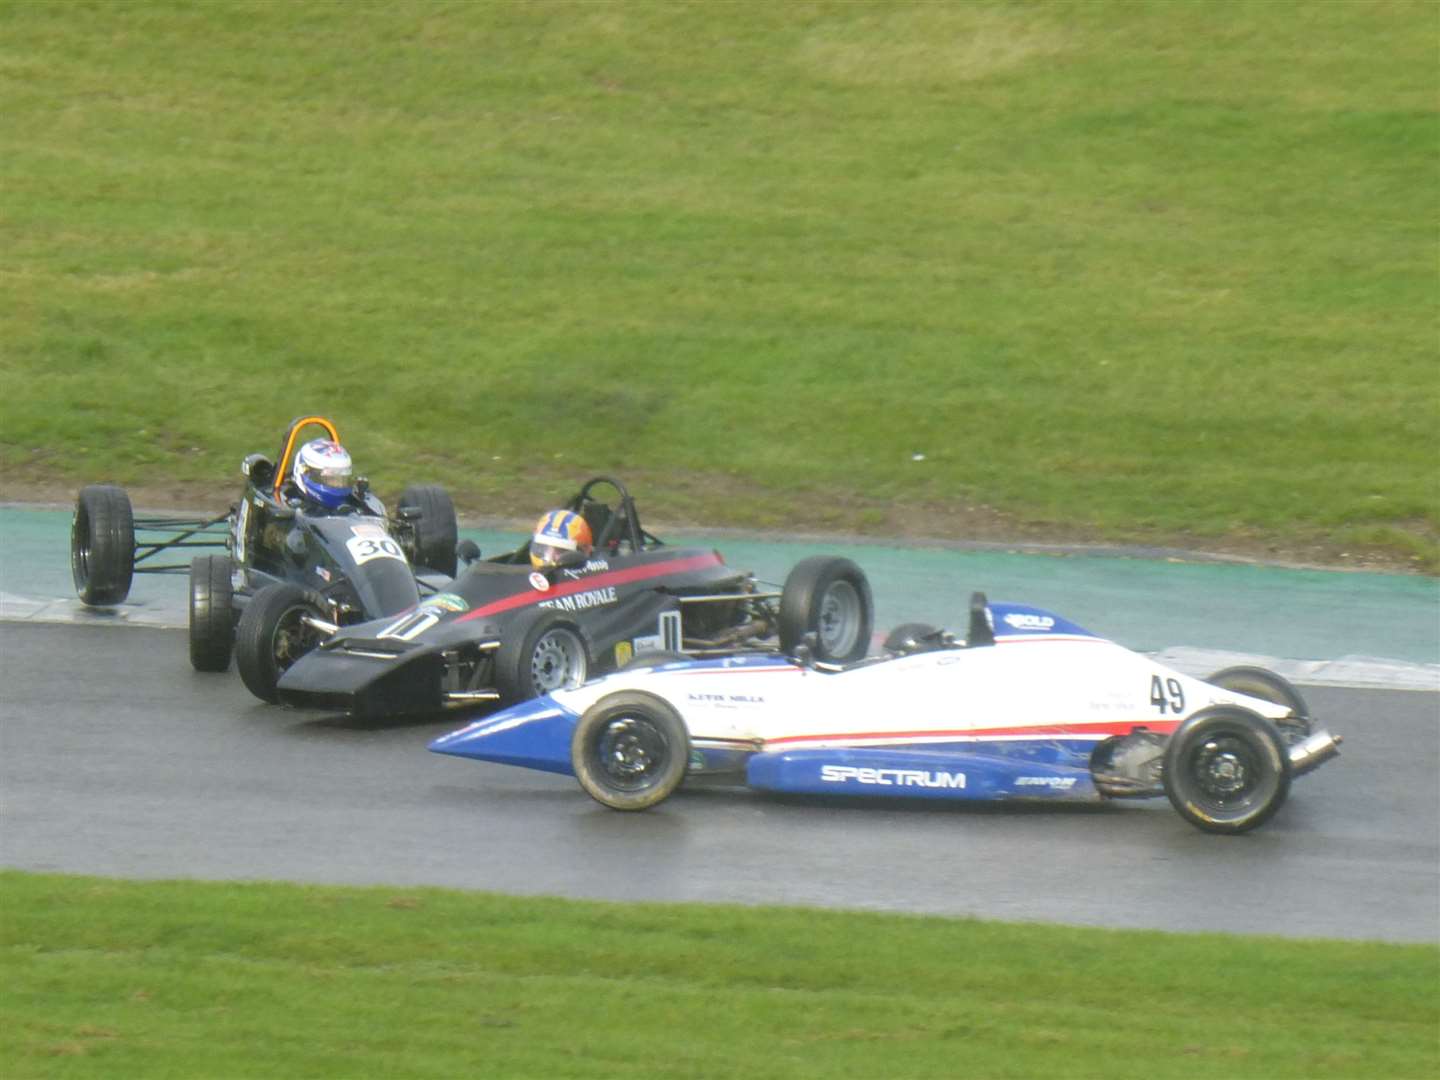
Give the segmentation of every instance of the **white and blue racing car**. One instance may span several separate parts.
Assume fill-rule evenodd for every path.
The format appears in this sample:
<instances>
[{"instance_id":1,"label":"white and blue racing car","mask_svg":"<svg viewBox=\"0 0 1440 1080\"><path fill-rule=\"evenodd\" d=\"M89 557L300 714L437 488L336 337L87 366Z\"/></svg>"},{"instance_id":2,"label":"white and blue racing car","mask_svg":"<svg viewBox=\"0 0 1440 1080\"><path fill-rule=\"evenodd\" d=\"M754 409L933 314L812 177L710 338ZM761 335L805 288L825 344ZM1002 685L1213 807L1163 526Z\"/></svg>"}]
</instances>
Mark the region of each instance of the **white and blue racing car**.
<instances>
[{"instance_id":1,"label":"white and blue racing car","mask_svg":"<svg viewBox=\"0 0 1440 1080\"><path fill-rule=\"evenodd\" d=\"M642 810L667 798L686 778L714 776L774 793L974 800L1040 799L1087 800L1166 796L1183 817L1204 831L1238 834L1265 823L1285 802L1292 780L1336 756L1341 739L1314 727L1302 696L1280 676L1256 667L1229 668L1202 680L1180 673L1039 608L987 601L976 593L964 641L920 623L892 630L881 654L847 665L820 664L803 644L794 656L772 654L701 660L644 654L620 673L506 708L432 742L436 752L572 775L594 799L616 810Z\"/></svg>"}]
</instances>

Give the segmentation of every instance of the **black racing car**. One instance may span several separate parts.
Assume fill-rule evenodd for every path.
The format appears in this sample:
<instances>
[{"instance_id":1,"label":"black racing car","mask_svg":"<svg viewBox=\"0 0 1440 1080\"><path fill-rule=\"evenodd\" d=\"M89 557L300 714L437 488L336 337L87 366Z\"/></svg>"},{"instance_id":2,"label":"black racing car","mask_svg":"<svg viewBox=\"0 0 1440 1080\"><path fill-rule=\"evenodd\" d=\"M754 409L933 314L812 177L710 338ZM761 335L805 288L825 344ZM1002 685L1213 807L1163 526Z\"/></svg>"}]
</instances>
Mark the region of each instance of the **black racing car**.
<instances>
[{"instance_id":1,"label":"black racing car","mask_svg":"<svg viewBox=\"0 0 1440 1080\"><path fill-rule=\"evenodd\" d=\"M225 671L229 666L238 623L253 599L269 586L283 584L301 591L311 606L335 626L366 621L413 608L428 587L422 575L428 569L435 580L447 580L456 570L456 521L452 502L443 487L416 484L402 491L393 519L362 477L332 508L295 497L294 468L302 430L317 428L338 444L335 424L320 416L301 416L288 425L276 460L255 452L243 459L244 492L226 513L212 518L136 517L125 489L114 485L90 485L80 490L72 523L70 560L78 597L90 606L113 606L126 599L135 573L189 573L189 655L197 671ZM196 556L189 564L160 562L166 552L198 548L222 548L225 552Z\"/></svg>"},{"instance_id":2,"label":"black racing car","mask_svg":"<svg viewBox=\"0 0 1440 1080\"><path fill-rule=\"evenodd\" d=\"M750 573L729 567L714 549L670 547L644 529L633 499L618 480L602 476L587 481L567 505L589 524L594 552L581 567L535 569L527 547L482 561L472 545L460 544L468 564L448 586L398 615L337 628L295 586L273 586L257 596L242 625L240 649L258 645L277 677L273 685L250 685L262 699L367 717L434 712L445 708L516 702L562 687L579 685L596 674L659 657L712 656L776 649L792 652L804 644L819 661L849 662L868 652L874 609L865 574L848 558L811 557L796 564L780 591L764 590ZM267 612L266 624L245 632L260 611ZM613 504L596 497L598 488L613 491Z\"/></svg>"}]
</instances>

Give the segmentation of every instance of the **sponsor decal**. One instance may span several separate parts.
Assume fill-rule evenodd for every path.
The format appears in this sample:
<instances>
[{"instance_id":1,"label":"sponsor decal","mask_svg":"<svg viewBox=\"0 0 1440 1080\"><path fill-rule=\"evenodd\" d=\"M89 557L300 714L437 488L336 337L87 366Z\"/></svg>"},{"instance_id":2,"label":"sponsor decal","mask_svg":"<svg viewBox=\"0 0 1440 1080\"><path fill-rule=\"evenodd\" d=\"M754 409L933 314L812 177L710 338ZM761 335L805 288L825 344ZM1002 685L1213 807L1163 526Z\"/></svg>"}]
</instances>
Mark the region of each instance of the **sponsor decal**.
<instances>
[{"instance_id":1,"label":"sponsor decal","mask_svg":"<svg viewBox=\"0 0 1440 1080\"><path fill-rule=\"evenodd\" d=\"M1008 625L1016 629L1027 630L1039 630L1044 631L1052 629L1055 625L1055 619L1047 616L1019 613L1011 613L1004 616L1003 621Z\"/></svg>"},{"instance_id":2,"label":"sponsor decal","mask_svg":"<svg viewBox=\"0 0 1440 1080\"><path fill-rule=\"evenodd\" d=\"M698 772L703 771L705 766L705 759L703 754L699 750L692 749L689 756L688 771Z\"/></svg>"},{"instance_id":3,"label":"sponsor decal","mask_svg":"<svg viewBox=\"0 0 1440 1080\"><path fill-rule=\"evenodd\" d=\"M544 592L550 590L550 583L547 577L543 574L537 571L533 571L529 576L529 583L535 590Z\"/></svg>"},{"instance_id":4,"label":"sponsor decal","mask_svg":"<svg viewBox=\"0 0 1440 1080\"><path fill-rule=\"evenodd\" d=\"M633 652L640 653L658 651L662 650L662 640L659 634L655 635L637 637L633 639Z\"/></svg>"},{"instance_id":5,"label":"sponsor decal","mask_svg":"<svg viewBox=\"0 0 1440 1080\"><path fill-rule=\"evenodd\" d=\"M965 773L942 771L902 769L889 769L832 765L826 765L821 768L820 780L827 783L856 783L869 786L886 786L954 789L963 789L967 786Z\"/></svg>"},{"instance_id":6,"label":"sponsor decal","mask_svg":"<svg viewBox=\"0 0 1440 1080\"><path fill-rule=\"evenodd\" d=\"M1016 781L1016 786L1043 787L1053 789L1068 789L1073 787L1078 780L1074 777L1019 777Z\"/></svg>"},{"instance_id":7,"label":"sponsor decal","mask_svg":"<svg viewBox=\"0 0 1440 1080\"><path fill-rule=\"evenodd\" d=\"M765 699L760 695L704 693L689 693L687 699L693 703L715 705L726 707L731 707L739 705L754 705L763 704Z\"/></svg>"},{"instance_id":8,"label":"sponsor decal","mask_svg":"<svg viewBox=\"0 0 1440 1080\"><path fill-rule=\"evenodd\" d=\"M428 608L451 612L461 612L467 610L469 606L463 597L452 593L439 593L424 600L420 606L424 608Z\"/></svg>"},{"instance_id":9,"label":"sponsor decal","mask_svg":"<svg viewBox=\"0 0 1440 1080\"><path fill-rule=\"evenodd\" d=\"M236 563L243 564L246 560L246 538L248 531L248 522L251 506L250 500L246 499L241 502L236 519L233 532L234 540L234 559Z\"/></svg>"},{"instance_id":10,"label":"sponsor decal","mask_svg":"<svg viewBox=\"0 0 1440 1080\"><path fill-rule=\"evenodd\" d=\"M563 571L564 575L573 580L577 580L588 574L611 569L609 562L603 559L590 559L583 567L576 569L567 569Z\"/></svg>"},{"instance_id":11,"label":"sponsor decal","mask_svg":"<svg viewBox=\"0 0 1440 1080\"><path fill-rule=\"evenodd\" d=\"M571 612L587 610L593 608L617 602L617 590L613 587L558 597L540 602L538 606Z\"/></svg>"},{"instance_id":12,"label":"sponsor decal","mask_svg":"<svg viewBox=\"0 0 1440 1080\"><path fill-rule=\"evenodd\" d=\"M634 649L629 641L622 641L616 644L614 652L617 667L623 666L630 661L634 654Z\"/></svg>"}]
</instances>

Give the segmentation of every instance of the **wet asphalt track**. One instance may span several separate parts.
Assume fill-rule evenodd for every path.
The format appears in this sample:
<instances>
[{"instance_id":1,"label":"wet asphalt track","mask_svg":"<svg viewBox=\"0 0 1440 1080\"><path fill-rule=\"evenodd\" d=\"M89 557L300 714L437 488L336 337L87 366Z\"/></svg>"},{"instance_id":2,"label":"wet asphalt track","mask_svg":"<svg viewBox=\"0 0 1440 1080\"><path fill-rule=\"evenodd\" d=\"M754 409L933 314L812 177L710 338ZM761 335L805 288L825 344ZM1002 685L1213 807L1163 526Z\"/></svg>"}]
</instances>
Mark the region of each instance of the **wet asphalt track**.
<instances>
[{"instance_id":1,"label":"wet asphalt track","mask_svg":"<svg viewBox=\"0 0 1440 1080\"><path fill-rule=\"evenodd\" d=\"M685 790L649 814L621 815L597 807L570 779L428 754L427 740L458 725L454 718L407 726L370 727L259 705L235 676L193 673L181 631L135 627L0 623L0 864L12 868L148 878L271 879L440 886L605 899L799 904L1128 927L1430 942L1440 940L1440 694L1307 686L1306 694L1322 722L1347 738L1342 758L1297 783L1284 810L1265 828L1239 838L1210 837L1183 823L1164 800L1085 807L997 807L854 804L778 799L736 789Z\"/></svg>"}]
</instances>

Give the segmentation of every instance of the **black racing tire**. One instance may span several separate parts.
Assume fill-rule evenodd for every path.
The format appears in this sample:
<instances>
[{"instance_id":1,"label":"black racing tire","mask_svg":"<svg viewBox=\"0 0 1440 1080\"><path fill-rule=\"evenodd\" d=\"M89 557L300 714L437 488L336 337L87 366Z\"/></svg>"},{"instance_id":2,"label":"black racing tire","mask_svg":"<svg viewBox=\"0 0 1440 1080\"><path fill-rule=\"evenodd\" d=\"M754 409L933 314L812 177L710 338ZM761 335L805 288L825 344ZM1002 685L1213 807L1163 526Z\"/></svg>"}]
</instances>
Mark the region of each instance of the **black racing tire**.
<instances>
[{"instance_id":1,"label":"black racing tire","mask_svg":"<svg viewBox=\"0 0 1440 1080\"><path fill-rule=\"evenodd\" d=\"M864 572L850 559L814 555L796 564L785 581L779 608L779 633L781 650L792 655L808 634L815 633L814 660L833 663L848 663L860 660L869 650L874 618L872 593Z\"/></svg>"},{"instance_id":2,"label":"black racing tire","mask_svg":"<svg viewBox=\"0 0 1440 1080\"><path fill-rule=\"evenodd\" d=\"M495 654L494 680L502 703L509 705L557 690L582 685L588 677L592 666L590 645L587 636L577 624L552 609L535 608L521 614L505 631L505 635Z\"/></svg>"},{"instance_id":3,"label":"black racing tire","mask_svg":"<svg viewBox=\"0 0 1440 1080\"><path fill-rule=\"evenodd\" d=\"M603 697L583 713L571 738L571 763L579 784L593 799L614 810L635 811L650 808L671 795L684 779L689 763L689 737L684 721L668 703L653 694L623 690Z\"/></svg>"},{"instance_id":4,"label":"black racing tire","mask_svg":"<svg viewBox=\"0 0 1440 1080\"><path fill-rule=\"evenodd\" d=\"M1294 715L1293 719L1272 722L1287 744L1293 745L1309 736L1313 729L1313 722L1307 703L1297 688L1282 676L1261 667L1242 665L1223 669L1208 676L1204 681L1212 685L1289 707Z\"/></svg>"},{"instance_id":5,"label":"black racing tire","mask_svg":"<svg viewBox=\"0 0 1440 1080\"><path fill-rule=\"evenodd\" d=\"M321 614L298 586L288 583L275 583L264 587L255 593L246 606L236 628L235 643L236 664L245 686L260 700L270 703L278 702L277 682L293 663L320 643L323 637L321 632L305 624L302 617Z\"/></svg>"},{"instance_id":6,"label":"black racing tire","mask_svg":"<svg viewBox=\"0 0 1440 1080\"><path fill-rule=\"evenodd\" d=\"M235 639L235 619L233 610L232 563L228 555L207 555L193 558L189 574L189 652L192 668L202 672L224 672L229 668Z\"/></svg>"},{"instance_id":7,"label":"black racing tire","mask_svg":"<svg viewBox=\"0 0 1440 1080\"><path fill-rule=\"evenodd\" d=\"M937 633L936 628L928 624L915 622L900 624L891 630L885 639L882 648L886 653L905 654L923 651L929 647L925 639L930 638Z\"/></svg>"},{"instance_id":8,"label":"black racing tire","mask_svg":"<svg viewBox=\"0 0 1440 1080\"><path fill-rule=\"evenodd\" d=\"M123 488L113 485L90 485L81 489L78 495L71 529L71 560L73 581L79 598L89 606L111 606L122 602L128 595L134 573L134 521L131 503Z\"/></svg>"},{"instance_id":9,"label":"black racing tire","mask_svg":"<svg viewBox=\"0 0 1440 1080\"><path fill-rule=\"evenodd\" d=\"M1202 831L1224 834L1240 834L1266 823L1283 804L1290 790L1291 766L1281 736L1265 718L1239 707L1217 706L1198 711L1179 726L1166 744L1162 776L1165 793L1179 814Z\"/></svg>"},{"instance_id":10,"label":"black racing tire","mask_svg":"<svg viewBox=\"0 0 1440 1080\"><path fill-rule=\"evenodd\" d=\"M398 503L399 510L411 507L420 510L420 517L415 523L416 564L453 578L457 571L458 524L452 500L445 488L438 485L410 485L403 490Z\"/></svg>"}]
</instances>

